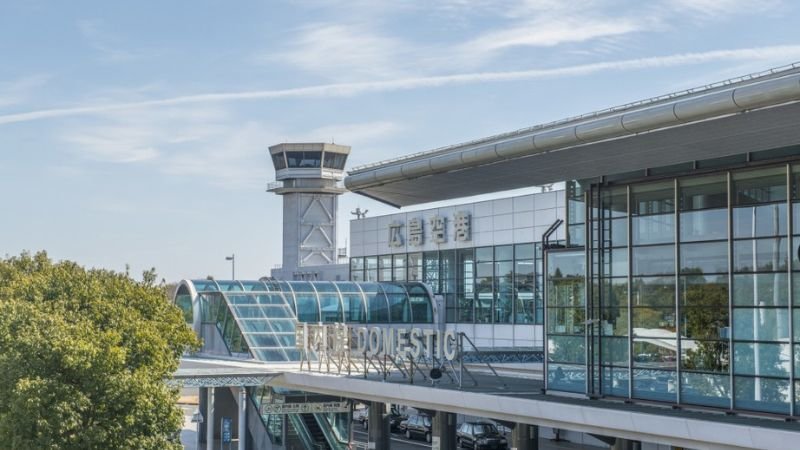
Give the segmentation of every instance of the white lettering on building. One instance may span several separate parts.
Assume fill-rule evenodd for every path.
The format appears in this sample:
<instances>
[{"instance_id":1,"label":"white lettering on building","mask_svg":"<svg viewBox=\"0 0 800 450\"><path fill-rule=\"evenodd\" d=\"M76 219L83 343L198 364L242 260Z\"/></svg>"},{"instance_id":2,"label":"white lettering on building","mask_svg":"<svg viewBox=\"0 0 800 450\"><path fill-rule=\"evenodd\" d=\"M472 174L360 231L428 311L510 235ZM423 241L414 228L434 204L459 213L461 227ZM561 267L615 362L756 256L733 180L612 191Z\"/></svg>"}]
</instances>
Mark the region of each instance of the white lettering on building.
<instances>
[{"instance_id":1,"label":"white lettering on building","mask_svg":"<svg viewBox=\"0 0 800 450\"><path fill-rule=\"evenodd\" d=\"M296 331L296 347L304 352L337 354L348 353L355 355L366 355L367 357L388 356L404 359L414 359L427 358L452 361L458 357L458 345L456 332L452 330L443 331L430 328L399 329L375 327L352 327L342 324L302 324ZM350 336L354 336L352 348Z\"/></svg>"},{"instance_id":2,"label":"white lettering on building","mask_svg":"<svg viewBox=\"0 0 800 450\"><path fill-rule=\"evenodd\" d=\"M460 242L465 242L471 240L471 217L469 212L463 211L455 212L454 219L455 237L455 241Z\"/></svg>"},{"instance_id":3,"label":"white lettering on building","mask_svg":"<svg viewBox=\"0 0 800 450\"><path fill-rule=\"evenodd\" d=\"M438 215L430 218L431 232L431 241L437 244L442 244L447 242L446 225L446 218Z\"/></svg>"},{"instance_id":4,"label":"white lettering on building","mask_svg":"<svg viewBox=\"0 0 800 450\"><path fill-rule=\"evenodd\" d=\"M388 243L389 247L403 247L403 239L401 230L403 226L402 222L396 220L389 224L389 238Z\"/></svg>"},{"instance_id":5,"label":"white lettering on building","mask_svg":"<svg viewBox=\"0 0 800 450\"><path fill-rule=\"evenodd\" d=\"M408 223L408 238L410 246L418 247L424 245L424 228L423 221L418 218L411 218Z\"/></svg>"}]
</instances>

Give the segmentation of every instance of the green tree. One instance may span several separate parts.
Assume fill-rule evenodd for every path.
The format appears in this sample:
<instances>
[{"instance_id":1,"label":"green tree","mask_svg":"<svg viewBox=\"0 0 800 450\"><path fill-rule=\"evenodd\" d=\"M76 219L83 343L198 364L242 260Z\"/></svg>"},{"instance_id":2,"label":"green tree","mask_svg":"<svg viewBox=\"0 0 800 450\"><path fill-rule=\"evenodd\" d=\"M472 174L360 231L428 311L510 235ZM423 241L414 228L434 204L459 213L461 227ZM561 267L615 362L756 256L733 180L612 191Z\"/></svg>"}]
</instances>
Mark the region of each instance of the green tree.
<instances>
[{"instance_id":1,"label":"green tree","mask_svg":"<svg viewBox=\"0 0 800 450\"><path fill-rule=\"evenodd\" d=\"M196 339L184 322L181 312L167 300L163 287L154 286L154 272L148 271L143 282L136 282L124 274L95 269L87 270L72 262L53 263L44 252L0 260L0 441L6 449L178 449L181 445L172 439L182 424L182 414L176 403L179 392L163 383L177 368L180 356L197 345Z\"/></svg>"}]
</instances>

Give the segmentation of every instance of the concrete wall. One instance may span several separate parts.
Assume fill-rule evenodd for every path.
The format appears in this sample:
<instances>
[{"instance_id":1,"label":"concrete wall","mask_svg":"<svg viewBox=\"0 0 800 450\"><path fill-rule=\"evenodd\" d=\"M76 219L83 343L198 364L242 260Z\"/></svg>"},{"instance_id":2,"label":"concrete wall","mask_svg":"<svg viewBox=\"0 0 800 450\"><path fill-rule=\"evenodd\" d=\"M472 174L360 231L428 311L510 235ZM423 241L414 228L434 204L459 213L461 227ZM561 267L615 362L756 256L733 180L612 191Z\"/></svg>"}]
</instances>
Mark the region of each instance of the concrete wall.
<instances>
[{"instance_id":1,"label":"concrete wall","mask_svg":"<svg viewBox=\"0 0 800 450\"><path fill-rule=\"evenodd\" d=\"M543 233L558 218L565 219L565 191L559 190L521 196L408 212L352 220L350 224L350 255L354 257L474 247L520 243L539 242ZM454 240L453 218L454 214L461 211L471 214L471 240L466 242ZM436 215L447 218L447 232L448 238L446 243L436 244L430 238L430 228L428 220ZM425 243L418 247L409 245L407 225L411 218L421 218L425 223ZM397 220L405 225L401 231L405 241L401 247L389 247L389 224ZM552 238L556 239L565 239L565 227L563 225Z\"/></svg>"},{"instance_id":2,"label":"concrete wall","mask_svg":"<svg viewBox=\"0 0 800 450\"><path fill-rule=\"evenodd\" d=\"M543 326L539 325L483 324L459 323L448 323L445 328L454 330L458 332L463 332L472 339L476 346L489 349L494 348L504 348L519 347L523 349L530 349L534 348L541 349L543 346Z\"/></svg>"},{"instance_id":3,"label":"concrete wall","mask_svg":"<svg viewBox=\"0 0 800 450\"><path fill-rule=\"evenodd\" d=\"M290 270L306 266L314 266L336 263L336 220L338 204L338 194L329 194L288 193L283 196L283 268Z\"/></svg>"},{"instance_id":4,"label":"concrete wall","mask_svg":"<svg viewBox=\"0 0 800 450\"><path fill-rule=\"evenodd\" d=\"M283 280L298 280L303 279L329 281L345 281L349 280L349 264L334 264L330 265L309 266L298 268L281 268L271 270L271 276L276 279Z\"/></svg>"}]
</instances>

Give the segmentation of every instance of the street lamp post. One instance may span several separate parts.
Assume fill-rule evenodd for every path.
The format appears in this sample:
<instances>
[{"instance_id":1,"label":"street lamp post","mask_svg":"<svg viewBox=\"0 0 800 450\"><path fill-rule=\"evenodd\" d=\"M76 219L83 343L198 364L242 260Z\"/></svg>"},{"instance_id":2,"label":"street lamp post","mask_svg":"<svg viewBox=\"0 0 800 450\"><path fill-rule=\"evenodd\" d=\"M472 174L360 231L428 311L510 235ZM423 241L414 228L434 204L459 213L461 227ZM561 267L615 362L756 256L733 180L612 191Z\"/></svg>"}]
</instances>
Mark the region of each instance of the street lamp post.
<instances>
[{"instance_id":1,"label":"street lamp post","mask_svg":"<svg viewBox=\"0 0 800 450\"><path fill-rule=\"evenodd\" d=\"M231 261L232 269L232 280L235 280L235 254L230 255L232 256L226 256L226 261Z\"/></svg>"}]
</instances>

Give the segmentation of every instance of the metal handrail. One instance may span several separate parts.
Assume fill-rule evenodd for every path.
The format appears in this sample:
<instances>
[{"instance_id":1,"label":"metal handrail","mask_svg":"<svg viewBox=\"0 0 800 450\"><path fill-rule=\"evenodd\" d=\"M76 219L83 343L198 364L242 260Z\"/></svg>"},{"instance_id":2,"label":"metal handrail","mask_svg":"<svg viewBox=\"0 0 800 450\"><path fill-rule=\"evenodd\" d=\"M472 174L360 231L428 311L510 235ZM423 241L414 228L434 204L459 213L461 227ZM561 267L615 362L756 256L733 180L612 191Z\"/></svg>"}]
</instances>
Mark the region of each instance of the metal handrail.
<instances>
[{"instance_id":1,"label":"metal handrail","mask_svg":"<svg viewBox=\"0 0 800 450\"><path fill-rule=\"evenodd\" d=\"M345 450L348 442L340 438L324 414L318 413L313 413L314 418L322 431L330 446L335 450Z\"/></svg>"},{"instance_id":2,"label":"metal handrail","mask_svg":"<svg viewBox=\"0 0 800 450\"><path fill-rule=\"evenodd\" d=\"M483 359L481 352L478 348L473 342L464 332L460 332L459 335L463 342L464 339L471 345L481 361L482 362L487 365L496 378L502 383L505 388L509 387L504 380L499 375L495 369L490 362ZM461 370L465 369L464 367L463 354L460 356L461 362ZM460 346L460 351L463 353L463 343Z\"/></svg>"},{"instance_id":3,"label":"metal handrail","mask_svg":"<svg viewBox=\"0 0 800 450\"><path fill-rule=\"evenodd\" d=\"M476 145L500 139L513 137L531 132L563 125L568 123L581 121L638 107L650 106L664 101L695 94L706 93L712 90L736 84L776 75L791 71L800 68L800 61L785 65L704 85L629 103L599 110L546 123L468 141L461 143L413 153L390 159L362 165L354 167L348 171L349 176L372 168L391 165L398 162L411 160L425 156L431 156L436 154L445 153L455 149Z\"/></svg>"},{"instance_id":4,"label":"metal handrail","mask_svg":"<svg viewBox=\"0 0 800 450\"><path fill-rule=\"evenodd\" d=\"M314 442L304 422L300 418L298 414L287 414L286 417L288 417L298 436L303 442L304 447L314 450L324 450L322 446Z\"/></svg>"}]
</instances>

